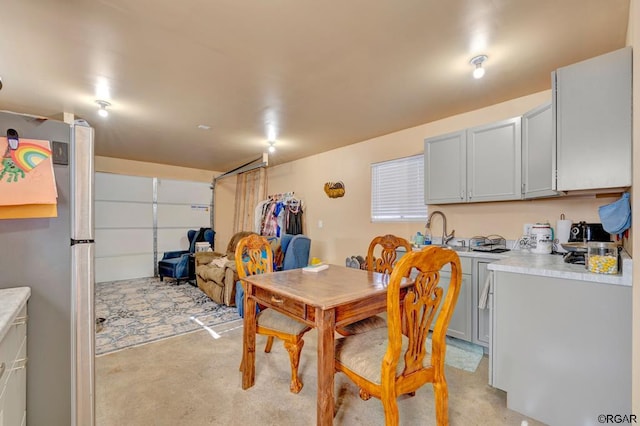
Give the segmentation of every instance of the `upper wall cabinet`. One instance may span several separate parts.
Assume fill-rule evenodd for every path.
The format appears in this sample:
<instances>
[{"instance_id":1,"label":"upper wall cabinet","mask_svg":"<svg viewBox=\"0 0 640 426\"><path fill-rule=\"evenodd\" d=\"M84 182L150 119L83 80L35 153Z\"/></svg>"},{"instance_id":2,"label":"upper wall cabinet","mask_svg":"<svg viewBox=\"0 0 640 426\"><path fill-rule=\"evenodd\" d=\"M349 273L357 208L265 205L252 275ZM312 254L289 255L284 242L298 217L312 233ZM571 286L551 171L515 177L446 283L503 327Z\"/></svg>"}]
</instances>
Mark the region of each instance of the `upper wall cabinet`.
<instances>
[{"instance_id":1,"label":"upper wall cabinet","mask_svg":"<svg viewBox=\"0 0 640 426\"><path fill-rule=\"evenodd\" d=\"M510 200L521 199L521 117L517 117L473 128L467 130L467 199L471 202Z\"/></svg>"},{"instance_id":2,"label":"upper wall cabinet","mask_svg":"<svg viewBox=\"0 0 640 426\"><path fill-rule=\"evenodd\" d=\"M632 55L631 48L629 47L558 69L552 75L557 145L557 191L563 191L626 187L632 184L632 160L631 155L632 139Z\"/></svg>"},{"instance_id":3,"label":"upper wall cabinet","mask_svg":"<svg viewBox=\"0 0 640 426\"><path fill-rule=\"evenodd\" d=\"M553 131L553 114L552 103L548 102L522 115L522 190L524 198L532 198L556 196L561 194L553 190L555 186L555 165L556 146Z\"/></svg>"},{"instance_id":4,"label":"upper wall cabinet","mask_svg":"<svg viewBox=\"0 0 640 426\"><path fill-rule=\"evenodd\" d=\"M424 176L425 204L439 204L467 202L466 185L466 131L463 131L426 139L424 148L425 158Z\"/></svg>"},{"instance_id":5,"label":"upper wall cabinet","mask_svg":"<svg viewBox=\"0 0 640 426\"><path fill-rule=\"evenodd\" d=\"M521 142L520 117L506 120L432 138L425 139L425 204L434 204L510 200L521 199Z\"/></svg>"}]
</instances>

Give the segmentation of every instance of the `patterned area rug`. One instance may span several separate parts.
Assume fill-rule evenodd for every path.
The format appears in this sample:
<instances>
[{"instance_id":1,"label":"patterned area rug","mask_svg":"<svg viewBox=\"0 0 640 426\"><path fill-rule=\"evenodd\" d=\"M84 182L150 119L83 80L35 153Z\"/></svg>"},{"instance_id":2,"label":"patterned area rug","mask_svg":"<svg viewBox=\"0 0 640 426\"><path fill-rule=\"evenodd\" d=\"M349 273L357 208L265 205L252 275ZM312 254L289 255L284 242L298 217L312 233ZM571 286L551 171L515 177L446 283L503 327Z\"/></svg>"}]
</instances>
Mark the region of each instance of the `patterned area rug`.
<instances>
[{"instance_id":1,"label":"patterned area rug","mask_svg":"<svg viewBox=\"0 0 640 426\"><path fill-rule=\"evenodd\" d=\"M235 307L229 307L215 303L199 289L187 283L177 284L171 280L162 282L157 278L143 278L139 279L99 283L95 284L95 307L96 317L105 319L96 331L96 355L99 355L126 348L201 329L205 326L212 326L240 319Z\"/></svg>"}]
</instances>

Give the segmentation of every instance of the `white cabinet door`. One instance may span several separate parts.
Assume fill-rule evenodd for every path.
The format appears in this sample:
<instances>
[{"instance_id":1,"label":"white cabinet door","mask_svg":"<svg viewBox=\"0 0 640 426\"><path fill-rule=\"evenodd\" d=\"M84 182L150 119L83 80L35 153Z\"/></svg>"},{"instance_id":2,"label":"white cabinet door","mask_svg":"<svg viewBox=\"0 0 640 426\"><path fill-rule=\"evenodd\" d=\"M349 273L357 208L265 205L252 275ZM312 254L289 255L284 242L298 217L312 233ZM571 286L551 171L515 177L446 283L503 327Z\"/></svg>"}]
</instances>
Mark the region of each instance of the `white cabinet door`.
<instances>
[{"instance_id":1,"label":"white cabinet door","mask_svg":"<svg viewBox=\"0 0 640 426\"><path fill-rule=\"evenodd\" d=\"M630 46L594 58L558 69L552 76L557 140L557 190L562 191L625 187L632 185L631 131L632 113L632 54Z\"/></svg>"},{"instance_id":2,"label":"white cabinet door","mask_svg":"<svg viewBox=\"0 0 640 426\"><path fill-rule=\"evenodd\" d=\"M555 187L555 163L556 151L555 138L553 132L553 114L552 103L549 102L522 115L522 160L523 194L524 198L531 198L556 196L560 194L552 189Z\"/></svg>"},{"instance_id":3,"label":"white cabinet door","mask_svg":"<svg viewBox=\"0 0 640 426\"><path fill-rule=\"evenodd\" d=\"M471 273L472 269L472 262L471 258L465 257L460 257L460 262L462 270L462 275L461 286L457 301L447 331L447 335L470 342L472 341L472 277ZM449 282L451 278L450 270L450 266L447 265L441 270L439 286L443 288L443 301L446 296L449 288ZM439 308L434 317L434 321L431 325L432 330L436 319L440 312Z\"/></svg>"},{"instance_id":4,"label":"white cabinet door","mask_svg":"<svg viewBox=\"0 0 640 426\"><path fill-rule=\"evenodd\" d=\"M510 200L521 199L521 117L517 117L486 125L473 128L467 130L467 197L470 202Z\"/></svg>"},{"instance_id":5,"label":"white cabinet door","mask_svg":"<svg viewBox=\"0 0 640 426\"><path fill-rule=\"evenodd\" d=\"M447 330L447 335L453 337L470 342L472 341L472 321L471 310L472 306L471 302L472 296L471 275L463 274L462 277L461 286L456 305ZM443 297L446 296L449 286L449 281L451 277L450 273L441 273L441 285L443 289Z\"/></svg>"},{"instance_id":6,"label":"white cabinet door","mask_svg":"<svg viewBox=\"0 0 640 426\"><path fill-rule=\"evenodd\" d=\"M425 183L424 187L425 193L425 204L434 204L457 203L466 202L466 131L459 131L454 133L426 139L424 145L425 164L424 171Z\"/></svg>"}]
</instances>

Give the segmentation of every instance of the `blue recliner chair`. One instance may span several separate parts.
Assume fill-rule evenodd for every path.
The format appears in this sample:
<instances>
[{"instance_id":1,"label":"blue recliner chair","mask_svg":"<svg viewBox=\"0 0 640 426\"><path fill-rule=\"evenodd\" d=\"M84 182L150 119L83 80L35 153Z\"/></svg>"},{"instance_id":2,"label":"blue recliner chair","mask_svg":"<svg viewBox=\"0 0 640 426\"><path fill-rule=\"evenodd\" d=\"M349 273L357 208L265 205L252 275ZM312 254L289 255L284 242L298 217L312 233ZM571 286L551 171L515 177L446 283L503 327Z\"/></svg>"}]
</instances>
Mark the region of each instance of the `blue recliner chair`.
<instances>
[{"instance_id":1,"label":"blue recliner chair","mask_svg":"<svg viewBox=\"0 0 640 426\"><path fill-rule=\"evenodd\" d=\"M301 268L308 265L310 252L310 238L301 234L297 235L283 234L281 238L280 247L284 254L283 265L277 270L285 270ZM243 307L244 291L241 281L236 281L236 296L235 294L236 305L240 317L244 317ZM257 305L257 312L259 309Z\"/></svg>"},{"instance_id":2,"label":"blue recliner chair","mask_svg":"<svg viewBox=\"0 0 640 426\"><path fill-rule=\"evenodd\" d=\"M209 242L212 248L214 247L214 240L215 232L210 228L201 228L198 230L188 230L187 235L189 242L189 250L183 250L165 252L162 259L158 263L158 272L161 282L166 277L173 278L179 281L182 279L186 280L195 278L195 271L193 267L190 268L190 263L195 259L190 259L190 255L195 253L196 242Z\"/></svg>"},{"instance_id":3,"label":"blue recliner chair","mask_svg":"<svg viewBox=\"0 0 640 426\"><path fill-rule=\"evenodd\" d=\"M310 247L310 238L304 235L299 235L283 234L281 238L281 249L284 254L284 257L282 266L282 270L285 270L301 268L307 266L309 261Z\"/></svg>"}]
</instances>

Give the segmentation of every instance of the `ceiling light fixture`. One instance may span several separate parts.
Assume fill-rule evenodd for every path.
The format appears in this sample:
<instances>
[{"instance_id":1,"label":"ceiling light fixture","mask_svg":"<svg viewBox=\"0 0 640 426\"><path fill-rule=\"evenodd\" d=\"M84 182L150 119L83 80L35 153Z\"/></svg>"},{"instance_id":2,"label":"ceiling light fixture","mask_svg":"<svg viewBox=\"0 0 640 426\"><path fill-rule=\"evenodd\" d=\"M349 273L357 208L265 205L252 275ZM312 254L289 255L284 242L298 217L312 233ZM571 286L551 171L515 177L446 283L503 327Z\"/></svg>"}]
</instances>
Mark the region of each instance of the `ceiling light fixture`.
<instances>
[{"instance_id":1,"label":"ceiling light fixture","mask_svg":"<svg viewBox=\"0 0 640 426\"><path fill-rule=\"evenodd\" d=\"M108 102L103 100L97 100L95 101L99 106L98 114L105 119L109 114L108 110L106 108L112 104Z\"/></svg>"},{"instance_id":2,"label":"ceiling light fixture","mask_svg":"<svg viewBox=\"0 0 640 426\"><path fill-rule=\"evenodd\" d=\"M274 153L276 150L275 145L274 147L275 142L274 140L272 141L268 141L269 145L268 152L270 153Z\"/></svg>"},{"instance_id":3,"label":"ceiling light fixture","mask_svg":"<svg viewBox=\"0 0 640 426\"><path fill-rule=\"evenodd\" d=\"M470 64L475 66L475 68L473 72L473 77L477 79L481 78L483 77L485 73L485 69L483 68L483 64L488 58L488 56L484 55L479 55L474 57L470 60Z\"/></svg>"}]
</instances>

